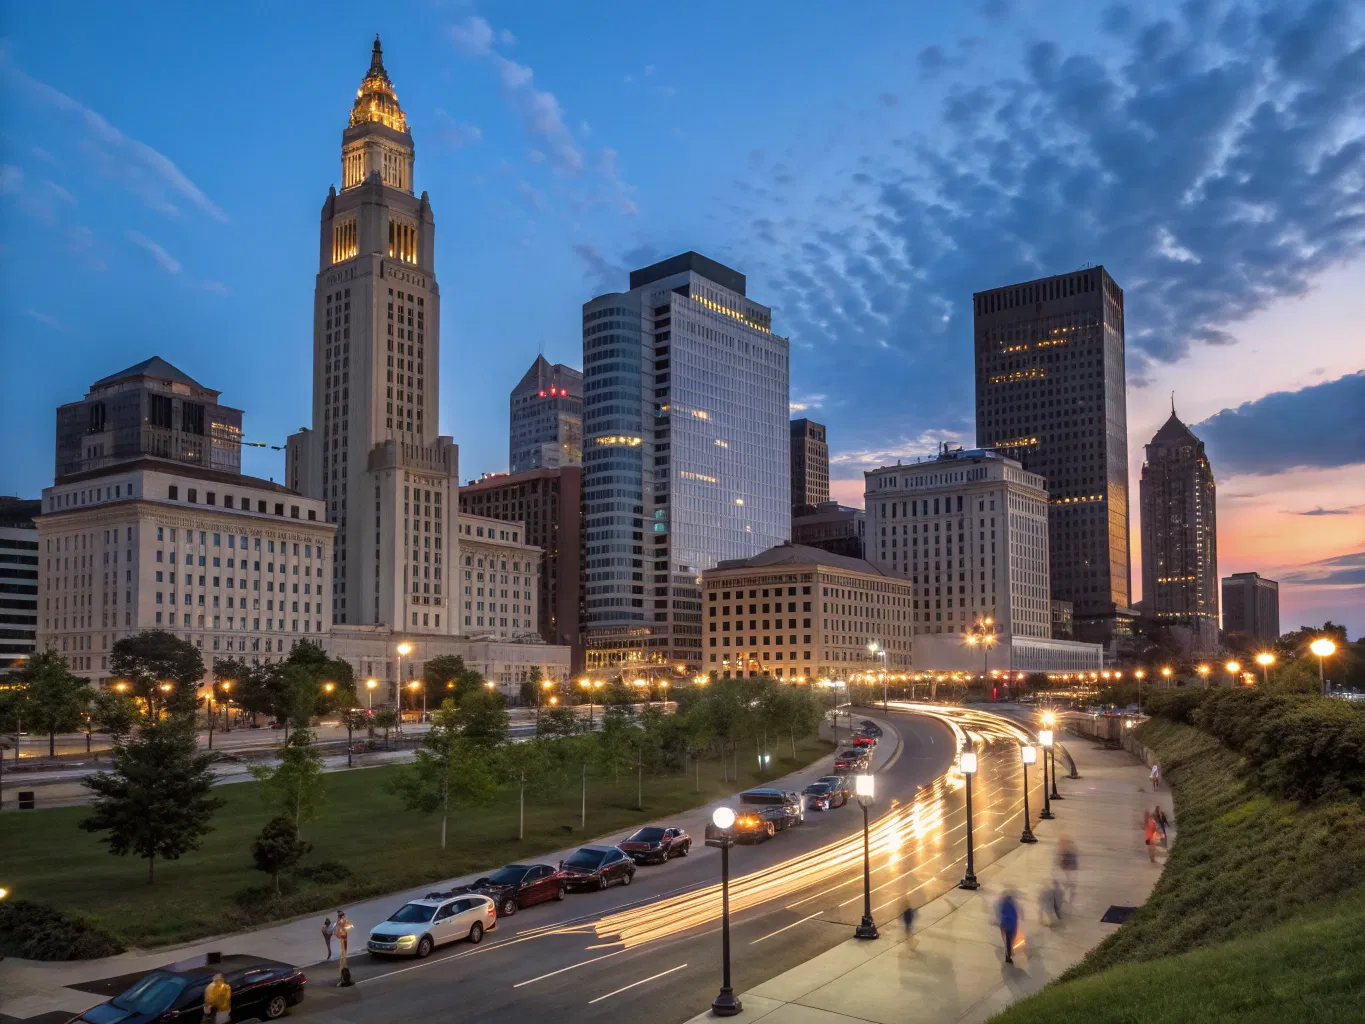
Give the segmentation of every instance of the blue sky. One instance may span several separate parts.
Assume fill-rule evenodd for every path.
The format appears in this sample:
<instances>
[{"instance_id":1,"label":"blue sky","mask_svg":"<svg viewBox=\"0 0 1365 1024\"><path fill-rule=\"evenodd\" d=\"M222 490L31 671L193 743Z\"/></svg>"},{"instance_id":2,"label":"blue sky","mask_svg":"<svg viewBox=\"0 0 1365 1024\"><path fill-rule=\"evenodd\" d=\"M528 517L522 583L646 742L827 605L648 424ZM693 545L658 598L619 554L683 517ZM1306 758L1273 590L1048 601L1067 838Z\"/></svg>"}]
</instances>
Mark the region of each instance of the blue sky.
<instances>
[{"instance_id":1,"label":"blue sky","mask_svg":"<svg viewBox=\"0 0 1365 1024\"><path fill-rule=\"evenodd\" d=\"M864 467L930 452L938 439L972 442L970 291L1101 262L1127 291L1132 472L1174 389L1182 416L1207 437L1220 485L1221 570L1257 569L1286 581L1286 627L1330 615L1365 632L1365 338L1365 19L1351 3L1197 3L1124 7L989 0L962 4L715 4L410 4L250 5L212 10L191 5L9 7L0 44L7 113L0 135L0 239L5 265L0 320L11 387L0 417L11 455L0 464L0 491L32 494L51 479L54 408L114 369L159 353L245 409L248 437L275 444L306 421L318 211L338 172L340 135L376 30L417 144L417 187L430 192L437 219L437 274L442 290L442 429L461 442L464 477L506 466L507 392L537 353L579 364L579 304L601 291L624 287L627 269L693 247L748 273L752 297L775 307L774 328L793 338L793 404L829 424L838 496L854 499ZM248 471L279 477L280 454L249 451Z\"/></svg>"}]
</instances>

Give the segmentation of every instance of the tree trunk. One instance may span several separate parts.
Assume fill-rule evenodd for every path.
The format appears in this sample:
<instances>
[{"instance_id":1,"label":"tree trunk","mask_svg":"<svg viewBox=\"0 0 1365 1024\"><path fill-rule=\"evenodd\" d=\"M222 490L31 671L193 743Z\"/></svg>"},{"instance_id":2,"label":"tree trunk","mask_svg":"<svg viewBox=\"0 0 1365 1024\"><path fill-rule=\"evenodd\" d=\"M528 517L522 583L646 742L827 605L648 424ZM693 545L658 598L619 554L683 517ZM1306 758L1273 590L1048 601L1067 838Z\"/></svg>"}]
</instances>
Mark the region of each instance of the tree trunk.
<instances>
[{"instance_id":1,"label":"tree trunk","mask_svg":"<svg viewBox=\"0 0 1365 1024\"><path fill-rule=\"evenodd\" d=\"M446 848L447 836L448 796L448 788L443 795L443 808L441 838L441 846L443 850Z\"/></svg>"},{"instance_id":2,"label":"tree trunk","mask_svg":"<svg viewBox=\"0 0 1365 1024\"><path fill-rule=\"evenodd\" d=\"M155 855L153 855L148 858L148 865L149 869L148 882L149 885L153 884L154 880L154 865Z\"/></svg>"},{"instance_id":3,"label":"tree trunk","mask_svg":"<svg viewBox=\"0 0 1365 1024\"><path fill-rule=\"evenodd\" d=\"M637 810L643 810L642 795L642 774L643 772L642 755L637 751Z\"/></svg>"},{"instance_id":4,"label":"tree trunk","mask_svg":"<svg viewBox=\"0 0 1365 1024\"><path fill-rule=\"evenodd\" d=\"M722 762L723 782L728 784L729 780L728 767L728 762L724 740L720 741L720 758Z\"/></svg>"},{"instance_id":5,"label":"tree trunk","mask_svg":"<svg viewBox=\"0 0 1365 1024\"><path fill-rule=\"evenodd\" d=\"M586 762L584 762L581 771L581 828L586 829Z\"/></svg>"},{"instance_id":6,"label":"tree trunk","mask_svg":"<svg viewBox=\"0 0 1365 1024\"><path fill-rule=\"evenodd\" d=\"M794 727L788 731L790 731L792 754L793 759L795 760L797 756L794 731Z\"/></svg>"},{"instance_id":7,"label":"tree trunk","mask_svg":"<svg viewBox=\"0 0 1365 1024\"><path fill-rule=\"evenodd\" d=\"M274 891L277 896L280 892L279 879L279 872L277 871L272 874L272 878L274 887Z\"/></svg>"},{"instance_id":8,"label":"tree trunk","mask_svg":"<svg viewBox=\"0 0 1365 1024\"><path fill-rule=\"evenodd\" d=\"M519 789L519 840L524 840L524 800L525 780L523 776Z\"/></svg>"},{"instance_id":9,"label":"tree trunk","mask_svg":"<svg viewBox=\"0 0 1365 1024\"><path fill-rule=\"evenodd\" d=\"M696 791L700 793L700 770L701 756L700 751L697 751L695 755L696 779Z\"/></svg>"}]
</instances>

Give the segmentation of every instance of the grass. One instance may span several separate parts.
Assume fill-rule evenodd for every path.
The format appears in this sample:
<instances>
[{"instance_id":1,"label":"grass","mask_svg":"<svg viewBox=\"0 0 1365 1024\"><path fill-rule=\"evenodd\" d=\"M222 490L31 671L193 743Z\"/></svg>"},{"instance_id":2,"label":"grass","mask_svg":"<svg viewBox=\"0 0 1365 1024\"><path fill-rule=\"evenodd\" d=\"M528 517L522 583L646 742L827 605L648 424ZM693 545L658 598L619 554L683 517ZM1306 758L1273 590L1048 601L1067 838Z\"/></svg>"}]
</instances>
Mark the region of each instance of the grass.
<instances>
[{"instance_id":1,"label":"grass","mask_svg":"<svg viewBox=\"0 0 1365 1024\"><path fill-rule=\"evenodd\" d=\"M538 856L643 821L674 814L802 768L832 750L831 744L812 738L797 742L795 758L775 747L768 771L759 772L742 757L739 781L723 782L719 760L703 761L700 792L693 772L644 778L644 811L636 810L636 778L632 771L618 781L589 774L587 830L580 830L580 794L577 777L547 798L526 801L526 840L517 841L517 791L508 788L492 805L452 813L447 850L439 848L440 818L407 811L384 787L395 767L325 774L327 800L321 819L302 828L302 837L314 847L301 866L339 860L355 874L350 882L326 885L303 883L286 899L234 898L236 894L269 881L252 867L248 848L268 816L254 782L220 787L216 792L226 800L201 848L177 861L156 863L156 884L147 886L145 861L110 855L98 837L77 828L87 809L72 807L0 815L0 850L4 850L4 883L16 897L46 902L103 927L130 946L158 946L221 933Z\"/></svg>"},{"instance_id":2,"label":"grass","mask_svg":"<svg viewBox=\"0 0 1365 1024\"><path fill-rule=\"evenodd\" d=\"M1359 993L1365 979L1365 807L1358 801L1335 801L1303 806L1266 797L1244 778L1239 757L1212 738L1190 727L1155 719L1142 727L1141 740L1156 751L1175 798L1178 838L1151 898L1131 919L1046 990L993 1018L1001 1024L1020 1024L1064 1014L1073 1020L1143 1022L1204 1021L1361 1020Z\"/></svg>"}]
</instances>

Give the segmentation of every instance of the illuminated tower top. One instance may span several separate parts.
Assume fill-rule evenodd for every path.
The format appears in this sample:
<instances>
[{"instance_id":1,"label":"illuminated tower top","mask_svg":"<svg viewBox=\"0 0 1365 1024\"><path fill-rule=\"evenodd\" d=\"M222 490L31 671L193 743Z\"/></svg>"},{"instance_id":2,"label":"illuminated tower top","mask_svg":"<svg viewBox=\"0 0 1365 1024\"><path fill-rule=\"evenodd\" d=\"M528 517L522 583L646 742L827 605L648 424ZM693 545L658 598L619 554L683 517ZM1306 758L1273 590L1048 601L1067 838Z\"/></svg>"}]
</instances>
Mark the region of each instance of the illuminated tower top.
<instances>
[{"instance_id":1,"label":"illuminated tower top","mask_svg":"<svg viewBox=\"0 0 1365 1024\"><path fill-rule=\"evenodd\" d=\"M370 67L358 90L343 137L342 191L356 187L377 173L384 185L412 192L413 143L404 114L384 65L380 38L375 36Z\"/></svg>"}]
</instances>

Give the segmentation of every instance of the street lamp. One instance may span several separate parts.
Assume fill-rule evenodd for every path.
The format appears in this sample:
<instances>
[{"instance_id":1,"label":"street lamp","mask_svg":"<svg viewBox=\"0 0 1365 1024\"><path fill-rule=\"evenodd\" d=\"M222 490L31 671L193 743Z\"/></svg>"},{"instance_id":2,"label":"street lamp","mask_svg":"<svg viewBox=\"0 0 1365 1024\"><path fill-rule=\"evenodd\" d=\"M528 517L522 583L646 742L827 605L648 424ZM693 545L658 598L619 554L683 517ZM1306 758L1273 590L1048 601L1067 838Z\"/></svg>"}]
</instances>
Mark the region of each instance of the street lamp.
<instances>
[{"instance_id":1,"label":"street lamp","mask_svg":"<svg viewBox=\"0 0 1365 1024\"><path fill-rule=\"evenodd\" d=\"M1050 809L1048 759L1048 755L1053 746L1053 731L1048 728L1039 732L1039 740L1043 750L1043 757L1042 761L1044 777L1044 808L1039 818L1050 819L1055 818ZM1053 783L1055 786L1055 768L1053 774Z\"/></svg>"},{"instance_id":2,"label":"street lamp","mask_svg":"<svg viewBox=\"0 0 1365 1024\"><path fill-rule=\"evenodd\" d=\"M871 915L870 894L869 810L874 798L874 777L869 774L861 774L855 777L855 793L863 811L864 823L863 835L864 841L864 911L861 921L855 930L855 937L861 939L877 939L879 934Z\"/></svg>"},{"instance_id":3,"label":"street lamp","mask_svg":"<svg viewBox=\"0 0 1365 1024\"><path fill-rule=\"evenodd\" d=\"M1063 799L1057 788L1057 772L1055 758L1056 743L1054 738L1046 743L1045 755L1050 762L1051 778L1051 785L1050 800L1055 801ZM1053 736L1052 731L1057 722L1054 712L1048 711L1043 714L1043 721L1047 729L1046 735Z\"/></svg>"},{"instance_id":4,"label":"street lamp","mask_svg":"<svg viewBox=\"0 0 1365 1024\"><path fill-rule=\"evenodd\" d=\"M712 822L718 832L715 836L704 841L709 845L719 847L721 851L722 896L722 949L723 971L722 986L719 993L712 1003L712 1012L717 1016L727 1017L739 1014L742 1009L742 1002L735 996L731 983L729 909L728 887L729 877L729 851L734 842L731 830L735 821L735 814L731 808L723 806L715 809L712 816Z\"/></svg>"},{"instance_id":5,"label":"street lamp","mask_svg":"<svg viewBox=\"0 0 1365 1024\"><path fill-rule=\"evenodd\" d=\"M1137 681L1137 709L1139 714L1141 714L1142 684L1146 674L1145 670L1139 668L1135 670L1134 675Z\"/></svg>"},{"instance_id":6,"label":"street lamp","mask_svg":"<svg viewBox=\"0 0 1365 1024\"><path fill-rule=\"evenodd\" d=\"M372 701L373 693L378 684L376 680L372 678L366 681L367 695L367 711L372 711Z\"/></svg>"},{"instance_id":7,"label":"street lamp","mask_svg":"<svg viewBox=\"0 0 1365 1024\"><path fill-rule=\"evenodd\" d=\"M408 655L412 650L412 645L406 642L398 643L396 648L397 658L397 672L395 690L395 698L399 708L400 714L399 720L401 730L401 688L403 684L402 659Z\"/></svg>"},{"instance_id":8,"label":"street lamp","mask_svg":"<svg viewBox=\"0 0 1365 1024\"><path fill-rule=\"evenodd\" d=\"M883 691L883 711L888 710L887 680L886 675L887 653L881 643L874 641L868 644L868 648L874 659L878 657L882 658L882 664L881 679Z\"/></svg>"},{"instance_id":9,"label":"street lamp","mask_svg":"<svg viewBox=\"0 0 1365 1024\"><path fill-rule=\"evenodd\" d=\"M1230 682L1234 682L1241 669L1240 663L1235 660L1229 660L1224 667L1230 677Z\"/></svg>"},{"instance_id":10,"label":"street lamp","mask_svg":"<svg viewBox=\"0 0 1365 1024\"><path fill-rule=\"evenodd\" d=\"M422 719L425 720L426 712L426 694L424 685L416 680L412 680L408 685L410 690L414 692L413 702L415 706L416 700L415 692L420 688L422 691Z\"/></svg>"},{"instance_id":11,"label":"street lamp","mask_svg":"<svg viewBox=\"0 0 1365 1024\"><path fill-rule=\"evenodd\" d=\"M1325 696L1327 694L1327 685L1325 679L1323 664L1324 659L1335 653L1337 645L1331 640L1324 637L1313 641L1310 646L1310 651L1318 657L1319 665L1320 685Z\"/></svg>"},{"instance_id":12,"label":"street lamp","mask_svg":"<svg viewBox=\"0 0 1365 1024\"><path fill-rule=\"evenodd\" d=\"M1271 653L1267 652L1261 652L1256 655L1255 660L1262 668L1263 674L1263 685L1268 685L1268 669L1276 660L1275 656Z\"/></svg>"},{"instance_id":13,"label":"street lamp","mask_svg":"<svg viewBox=\"0 0 1365 1024\"><path fill-rule=\"evenodd\" d=\"M234 681L226 680L219 684L224 692L222 703L224 707L225 723L225 731L230 733L231 729L230 691Z\"/></svg>"},{"instance_id":14,"label":"street lamp","mask_svg":"<svg viewBox=\"0 0 1365 1024\"><path fill-rule=\"evenodd\" d=\"M972 798L972 779L978 768L978 755L974 752L962 752L960 759L960 766L966 781L966 825L967 855L966 872L958 887L962 889L974 890L980 887L974 872L973 823Z\"/></svg>"},{"instance_id":15,"label":"street lamp","mask_svg":"<svg viewBox=\"0 0 1365 1024\"><path fill-rule=\"evenodd\" d=\"M1035 843L1037 840L1031 829L1028 794L1028 766L1037 762L1037 750L1031 745L1026 744L1021 747L1021 762L1023 767L1024 817L1024 827L1021 836L1021 843Z\"/></svg>"},{"instance_id":16,"label":"street lamp","mask_svg":"<svg viewBox=\"0 0 1365 1024\"><path fill-rule=\"evenodd\" d=\"M1169 686L1172 674L1172 669L1168 666L1166 666L1161 669L1161 673L1166 684Z\"/></svg>"}]
</instances>

